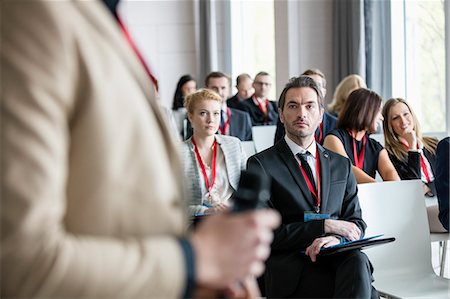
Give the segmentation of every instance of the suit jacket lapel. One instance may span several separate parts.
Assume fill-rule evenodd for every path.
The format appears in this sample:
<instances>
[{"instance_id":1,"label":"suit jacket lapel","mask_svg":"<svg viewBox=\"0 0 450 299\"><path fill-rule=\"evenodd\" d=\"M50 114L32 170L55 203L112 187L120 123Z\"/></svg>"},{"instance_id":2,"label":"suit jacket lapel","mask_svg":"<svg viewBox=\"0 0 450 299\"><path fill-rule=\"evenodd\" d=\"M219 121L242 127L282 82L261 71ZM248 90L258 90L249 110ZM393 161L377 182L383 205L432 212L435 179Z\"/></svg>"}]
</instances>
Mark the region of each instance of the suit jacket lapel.
<instances>
[{"instance_id":1,"label":"suit jacket lapel","mask_svg":"<svg viewBox=\"0 0 450 299\"><path fill-rule=\"evenodd\" d=\"M298 186L303 194L304 197L313 209L315 206L315 201L309 189L301 171L299 165L292 152L283 137L276 145L278 151L282 159L286 165L295 181Z\"/></svg>"},{"instance_id":2,"label":"suit jacket lapel","mask_svg":"<svg viewBox=\"0 0 450 299\"><path fill-rule=\"evenodd\" d=\"M327 206L329 195L331 174L330 171L330 166L329 155L325 149L321 146L319 144L317 148L318 152L320 161L320 186L321 190L320 192L321 208L321 212L327 212L326 208Z\"/></svg>"}]
</instances>

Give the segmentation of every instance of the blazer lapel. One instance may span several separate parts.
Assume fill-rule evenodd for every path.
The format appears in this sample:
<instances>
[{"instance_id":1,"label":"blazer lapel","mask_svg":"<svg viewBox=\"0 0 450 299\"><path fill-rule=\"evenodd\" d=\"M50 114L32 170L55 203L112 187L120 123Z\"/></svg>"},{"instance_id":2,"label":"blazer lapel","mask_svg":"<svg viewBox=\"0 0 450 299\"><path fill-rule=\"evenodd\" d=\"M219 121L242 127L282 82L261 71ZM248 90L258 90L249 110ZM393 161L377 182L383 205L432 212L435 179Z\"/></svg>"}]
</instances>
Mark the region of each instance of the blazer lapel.
<instances>
[{"instance_id":1,"label":"blazer lapel","mask_svg":"<svg viewBox=\"0 0 450 299\"><path fill-rule=\"evenodd\" d=\"M283 161L286 165L295 181L298 186L309 204L314 208L316 204L304 178L299 165L292 152L283 137L276 145L278 151Z\"/></svg>"},{"instance_id":2,"label":"blazer lapel","mask_svg":"<svg viewBox=\"0 0 450 299\"><path fill-rule=\"evenodd\" d=\"M329 155L328 153L322 146L318 145L317 148L319 156L320 162L320 188L321 212L327 212L326 209L328 201L330 188L330 179L331 179Z\"/></svg>"}]
</instances>

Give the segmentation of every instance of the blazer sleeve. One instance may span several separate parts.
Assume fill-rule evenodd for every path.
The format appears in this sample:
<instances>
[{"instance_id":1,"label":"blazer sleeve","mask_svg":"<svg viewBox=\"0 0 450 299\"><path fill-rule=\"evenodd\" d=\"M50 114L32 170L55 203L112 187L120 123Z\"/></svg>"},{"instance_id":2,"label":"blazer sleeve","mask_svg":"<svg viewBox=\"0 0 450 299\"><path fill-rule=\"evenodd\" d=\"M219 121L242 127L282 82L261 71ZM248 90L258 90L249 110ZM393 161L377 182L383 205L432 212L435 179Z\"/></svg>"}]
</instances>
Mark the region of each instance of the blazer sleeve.
<instances>
[{"instance_id":1,"label":"blazer sleeve","mask_svg":"<svg viewBox=\"0 0 450 299\"><path fill-rule=\"evenodd\" d=\"M139 236L118 236L71 232L65 225L66 212L68 208L67 189L71 136L69 111L73 108L70 100L75 94L84 100L86 105L95 105L91 100L96 92L89 86L76 84L89 79L76 76L76 67L83 67L76 49L82 45L75 43L73 28L66 20L79 18L79 12L74 9L74 2L48 3L44 1L12 1L2 4L2 17L8 29L2 28L0 59L0 68L4 85L1 94L1 117L2 132L0 136L2 145L1 164L1 243L0 262L3 272L0 290L1 297L80 298L110 298L181 297L186 285L186 272L182 246L174 233ZM100 2L83 3L90 6L92 14L113 26ZM91 111L79 110L79 118ZM77 31L79 36L92 33L88 31ZM85 98L89 93L91 98Z\"/></svg>"},{"instance_id":2,"label":"blazer sleeve","mask_svg":"<svg viewBox=\"0 0 450 299\"><path fill-rule=\"evenodd\" d=\"M421 154L417 151L408 151L407 161L401 161L391 154L389 155L393 164L399 175L402 180L406 180L421 179L421 167L420 160Z\"/></svg>"}]
</instances>

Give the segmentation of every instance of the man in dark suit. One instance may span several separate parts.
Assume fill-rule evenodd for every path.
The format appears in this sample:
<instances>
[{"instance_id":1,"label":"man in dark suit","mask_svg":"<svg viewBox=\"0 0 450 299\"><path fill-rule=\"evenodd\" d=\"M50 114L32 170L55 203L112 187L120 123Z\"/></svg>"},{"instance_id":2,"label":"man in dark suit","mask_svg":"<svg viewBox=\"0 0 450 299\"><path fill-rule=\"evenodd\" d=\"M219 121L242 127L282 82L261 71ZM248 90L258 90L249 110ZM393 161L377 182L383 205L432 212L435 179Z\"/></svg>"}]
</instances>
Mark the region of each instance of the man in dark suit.
<instances>
[{"instance_id":1,"label":"man in dark suit","mask_svg":"<svg viewBox=\"0 0 450 299\"><path fill-rule=\"evenodd\" d=\"M252 126L250 116L245 112L233 108L229 108L226 101L229 96L231 87L231 78L223 72L210 72L205 79L205 87L214 91L220 95L222 99L221 116L221 121L218 134L233 136L238 138L242 141L247 141L252 140ZM185 139L189 138L192 134L192 129L189 123L188 124L187 132Z\"/></svg>"},{"instance_id":2,"label":"man in dark suit","mask_svg":"<svg viewBox=\"0 0 450 299\"><path fill-rule=\"evenodd\" d=\"M437 196L438 200L439 210L439 220L448 232L449 228L449 153L450 137L446 137L439 142L436 151L436 162L435 183Z\"/></svg>"},{"instance_id":3,"label":"man in dark suit","mask_svg":"<svg viewBox=\"0 0 450 299\"><path fill-rule=\"evenodd\" d=\"M282 225L276 230L270 257L268 261L265 275L266 297L317 298L369 298L378 294L372 287L372 267L366 255L358 250L353 250L328 256L318 255L322 247L328 247L344 241L361 239L366 226L361 217L361 211L357 195L357 185L348 159L333 152L327 151L315 141L314 134L322 119L324 109L322 94L313 79L305 75L291 79L282 92L279 102L280 117L286 128L286 136L270 148L249 158L247 170L265 174L272 179L271 194L268 206L279 211L282 216Z\"/></svg>"},{"instance_id":4,"label":"man in dark suit","mask_svg":"<svg viewBox=\"0 0 450 299\"><path fill-rule=\"evenodd\" d=\"M316 130L315 135L316 141L322 145L325 137L328 133L336 128L337 121L336 117L325 111L323 115L322 122ZM323 98L325 98L327 90L326 89L326 80L325 76L321 70L317 69L308 69L301 74L311 77L315 81L319 88L322 93ZM275 143L284 137L285 133L285 129L283 124L279 118L277 124L274 142Z\"/></svg>"},{"instance_id":5,"label":"man in dark suit","mask_svg":"<svg viewBox=\"0 0 450 299\"><path fill-rule=\"evenodd\" d=\"M277 104L274 102L269 100L267 97L271 89L272 84L272 80L269 74L265 72L259 72L255 77L253 84L255 91L253 95L249 98L241 102L237 109L239 109L246 112L250 115L253 126L268 125L276 125L278 118L278 113Z\"/></svg>"},{"instance_id":6,"label":"man in dark suit","mask_svg":"<svg viewBox=\"0 0 450 299\"><path fill-rule=\"evenodd\" d=\"M227 102L228 107L233 108L238 108L239 104L243 101L251 96L254 92L254 88L252 87L253 81L249 74L245 73L238 75L236 79L236 84L237 92L234 96L228 99Z\"/></svg>"}]
</instances>

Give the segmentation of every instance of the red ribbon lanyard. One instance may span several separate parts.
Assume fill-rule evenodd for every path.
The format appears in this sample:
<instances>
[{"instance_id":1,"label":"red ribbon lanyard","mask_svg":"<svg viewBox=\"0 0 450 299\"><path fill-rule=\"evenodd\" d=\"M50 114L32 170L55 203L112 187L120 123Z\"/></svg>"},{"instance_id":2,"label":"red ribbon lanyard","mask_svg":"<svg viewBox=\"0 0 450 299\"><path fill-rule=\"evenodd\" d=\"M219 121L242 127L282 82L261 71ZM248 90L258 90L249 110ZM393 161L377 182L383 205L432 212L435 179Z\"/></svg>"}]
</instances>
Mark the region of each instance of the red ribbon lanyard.
<instances>
[{"instance_id":1,"label":"red ribbon lanyard","mask_svg":"<svg viewBox=\"0 0 450 299\"><path fill-rule=\"evenodd\" d=\"M231 109L229 108L227 108L227 119L223 126L224 127L219 126L219 130L222 135L227 135L227 131L230 123Z\"/></svg>"},{"instance_id":2,"label":"red ribbon lanyard","mask_svg":"<svg viewBox=\"0 0 450 299\"><path fill-rule=\"evenodd\" d=\"M211 183L209 182L205 166L198 150L198 148L193 137L192 138L192 142L194 146L194 150L196 155L197 160L201 168L207 190L210 192L215 182L216 176L216 161L217 149L216 140L214 140L213 147L212 168L211 179Z\"/></svg>"},{"instance_id":3,"label":"red ribbon lanyard","mask_svg":"<svg viewBox=\"0 0 450 299\"><path fill-rule=\"evenodd\" d=\"M421 168L424 175L426 179L426 181L428 184L431 180L429 174L428 169L424 160L424 154L422 153L420 153L420 158ZM405 141L406 142L402 141L401 142L405 147L408 151L409 147L409 144ZM417 149L419 149L419 147L417 144Z\"/></svg>"},{"instance_id":4,"label":"red ribbon lanyard","mask_svg":"<svg viewBox=\"0 0 450 299\"><path fill-rule=\"evenodd\" d=\"M269 103L267 98L265 101L265 103L266 109L265 111L260 101L255 97L256 102L257 102L260 109L263 112L264 116L264 122L266 125L268 121L268 117Z\"/></svg>"},{"instance_id":5,"label":"red ribbon lanyard","mask_svg":"<svg viewBox=\"0 0 450 299\"><path fill-rule=\"evenodd\" d=\"M150 78L155 87L156 91L158 91L158 83L156 79L152 74L142 55L135 44L130 35L127 29L123 23L122 22L120 18L118 18L118 21L123 33L124 33L126 39L133 50L137 56L139 60L143 66L146 72Z\"/></svg>"},{"instance_id":6,"label":"red ribbon lanyard","mask_svg":"<svg viewBox=\"0 0 450 299\"><path fill-rule=\"evenodd\" d=\"M353 155L356 168L357 167L362 170L363 169L364 159L365 148L366 140L366 136L365 134L362 140L362 146L361 150L358 156L357 151L356 144L356 140L353 136L352 132L349 130L348 132L352 138L353 144Z\"/></svg>"},{"instance_id":7,"label":"red ribbon lanyard","mask_svg":"<svg viewBox=\"0 0 450 299\"><path fill-rule=\"evenodd\" d=\"M316 203L316 213L320 213L320 206L321 202L320 197L320 161L318 153L318 149L316 149L316 167L317 187L317 194L313 185L314 183L315 182L311 182L308 176L303 168L299 162L299 165L300 169L307 184L308 188L310 191Z\"/></svg>"},{"instance_id":8,"label":"red ribbon lanyard","mask_svg":"<svg viewBox=\"0 0 450 299\"><path fill-rule=\"evenodd\" d=\"M323 122L321 122L319 128L319 136L315 136L316 142L318 142L320 144L322 140L323 136Z\"/></svg>"}]
</instances>

